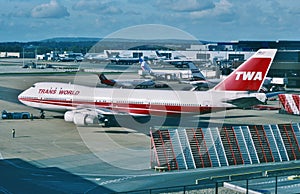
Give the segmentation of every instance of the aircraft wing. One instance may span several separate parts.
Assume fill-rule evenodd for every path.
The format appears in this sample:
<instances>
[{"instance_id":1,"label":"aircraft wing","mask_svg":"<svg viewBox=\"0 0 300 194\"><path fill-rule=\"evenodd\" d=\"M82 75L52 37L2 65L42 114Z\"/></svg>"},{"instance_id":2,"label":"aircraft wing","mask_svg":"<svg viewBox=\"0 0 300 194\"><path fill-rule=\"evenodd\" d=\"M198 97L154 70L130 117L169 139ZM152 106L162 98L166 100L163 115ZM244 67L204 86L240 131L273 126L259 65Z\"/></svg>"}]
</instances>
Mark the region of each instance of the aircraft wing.
<instances>
[{"instance_id":1,"label":"aircraft wing","mask_svg":"<svg viewBox=\"0 0 300 194\"><path fill-rule=\"evenodd\" d=\"M96 108L96 112L97 112L99 116L103 116L116 115L129 115L137 117L141 117L148 116L150 115L137 114L124 112L116 111L110 109L104 108Z\"/></svg>"},{"instance_id":2,"label":"aircraft wing","mask_svg":"<svg viewBox=\"0 0 300 194\"><path fill-rule=\"evenodd\" d=\"M124 115L128 113L117 112L110 109L104 108L96 108L95 112L96 111L99 115Z\"/></svg>"},{"instance_id":3,"label":"aircraft wing","mask_svg":"<svg viewBox=\"0 0 300 194\"><path fill-rule=\"evenodd\" d=\"M123 113L111 110L112 109L104 108L84 106L78 106L77 108L71 111L71 112L78 113L94 115L111 115L124 114L126 113Z\"/></svg>"},{"instance_id":4,"label":"aircraft wing","mask_svg":"<svg viewBox=\"0 0 300 194\"><path fill-rule=\"evenodd\" d=\"M89 124L97 124L101 123L106 120L107 120L108 117L119 115L129 115L137 117L142 117L147 116L149 115L134 114L130 114L126 112L116 111L107 108L91 107L83 107L73 110L65 112L64 116L64 120L67 122L73 122L75 125L80 126L85 126Z\"/></svg>"}]
</instances>

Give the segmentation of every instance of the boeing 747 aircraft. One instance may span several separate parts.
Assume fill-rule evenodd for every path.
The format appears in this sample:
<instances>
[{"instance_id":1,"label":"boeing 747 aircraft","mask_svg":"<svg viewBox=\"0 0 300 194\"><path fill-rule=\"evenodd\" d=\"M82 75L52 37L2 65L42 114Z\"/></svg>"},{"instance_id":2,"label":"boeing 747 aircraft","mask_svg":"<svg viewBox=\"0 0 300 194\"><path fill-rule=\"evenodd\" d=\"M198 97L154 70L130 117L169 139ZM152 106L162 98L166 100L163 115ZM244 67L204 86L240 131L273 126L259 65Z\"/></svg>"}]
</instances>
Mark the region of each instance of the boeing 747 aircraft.
<instances>
[{"instance_id":1,"label":"boeing 747 aircraft","mask_svg":"<svg viewBox=\"0 0 300 194\"><path fill-rule=\"evenodd\" d=\"M64 112L65 121L73 122L77 125L85 125L98 123L100 119L108 115L121 115L123 114L135 116L147 116L151 115L166 116L196 115L236 108L244 108L263 103L266 101L266 94L258 92L264 81L277 50L275 49L260 49L226 78L213 88L207 91L185 91L157 90L106 88L97 88L68 83L44 82L35 83L33 86L21 93L18 97L19 101L28 106L42 110L59 111Z\"/></svg>"}]
</instances>

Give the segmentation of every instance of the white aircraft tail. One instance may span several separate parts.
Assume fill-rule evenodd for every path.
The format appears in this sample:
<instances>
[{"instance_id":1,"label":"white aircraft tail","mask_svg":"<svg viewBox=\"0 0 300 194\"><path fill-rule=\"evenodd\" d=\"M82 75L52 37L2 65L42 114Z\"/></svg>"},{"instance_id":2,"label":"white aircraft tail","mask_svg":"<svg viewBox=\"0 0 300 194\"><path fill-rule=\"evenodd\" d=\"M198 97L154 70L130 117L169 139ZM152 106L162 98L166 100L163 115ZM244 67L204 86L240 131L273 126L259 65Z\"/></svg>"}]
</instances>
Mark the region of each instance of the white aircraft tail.
<instances>
[{"instance_id":1,"label":"white aircraft tail","mask_svg":"<svg viewBox=\"0 0 300 194\"><path fill-rule=\"evenodd\" d=\"M152 74L152 70L148 63L141 57L139 60L139 63L140 61L142 71L148 73L148 74Z\"/></svg>"},{"instance_id":2,"label":"white aircraft tail","mask_svg":"<svg viewBox=\"0 0 300 194\"><path fill-rule=\"evenodd\" d=\"M196 67L196 65L192 62L188 62L189 69L191 70L192 74L192 78L195 80L206 80L205 76L202 74L198 67Z\"/></svg>"}]
</instances>

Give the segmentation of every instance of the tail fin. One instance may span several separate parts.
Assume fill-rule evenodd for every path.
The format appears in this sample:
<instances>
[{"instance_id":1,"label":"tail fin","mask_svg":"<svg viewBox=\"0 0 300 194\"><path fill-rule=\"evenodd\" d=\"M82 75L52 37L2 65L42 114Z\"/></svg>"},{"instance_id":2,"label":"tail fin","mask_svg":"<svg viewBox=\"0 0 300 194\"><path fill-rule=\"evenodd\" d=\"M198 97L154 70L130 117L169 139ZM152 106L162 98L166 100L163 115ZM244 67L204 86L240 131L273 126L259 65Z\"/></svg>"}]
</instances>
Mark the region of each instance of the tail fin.
<instances>
[{"instance_id":1,"label":"tail fin","mask_svg":"<svg viewBox=\"0 0 300 194\"><path fill-rule=\"evenodd\" d=\"M158 57L162 57L164 56L160 53L158 52L160 51L155 50L157 51L155 51Z\"/></svg>"},{"instance_id":2,"label":"tail fin","mask_svg":"<svg viewBox=\"0 0 300 194\"><path fill-rule=\"evenodd\" d=\"M147 62L141 57L139 60L140 64L141 62L141 67L144 72L151 74L152 72L152 70Z\"/></svg>"},{"instance_id":3,"label":"tail fin","mask_svg":"<svg viewBox=\"0 0 300 194\"><path fill-rule=\"evenodd\" d=\"M107 50L106 53L107 57L110 57L110 54Z\"/></svg>"},{"instance_id":4,"label":"tail fin","mask_svg":"<svg viewBox=\"0 0 300 194\"><path fill-rule=\"evenodd\" d=\"M106 76L102 73L98 75L99 78L102 84L105 80L107 80Z\"/></svg>"},{"instance_id":5,"label":"tail fin","mask_svg":"<svg viewBox=\"0 0 300 194\"><path fill-rule=\"evenodd\" d=\"M106 78L106 77L102 72L101 74L97 76L99 77L101 83L104 84L112 86L114 86L116 82L114 80L110 80Z\"/></svg>"},{"instance_id":6,"label":"tail fin","mask_svg":"<svg viewBox=\"0 0 300 194\"><path fill-rule=\"evenodd\" d=\"M278 49L260 49L251 57L241 65L234 71L225 79L213 88L213 90L230 91L258 91L261 87L266 76L269 70L271 64Z\"/></svg>"},{"instance_id":7,"label":"tail fin","mask_svg":"<svg viewBox=\"0 0 300 194\"><path fill-rule=\"evenodd\" d=\"M192 74L193 81L194 80L206 80L205 76L203 75L199 69L200 68L197 68L195 64L191 62L188 62L189 69L191 70Z\"/></svg>"}]
</instances>

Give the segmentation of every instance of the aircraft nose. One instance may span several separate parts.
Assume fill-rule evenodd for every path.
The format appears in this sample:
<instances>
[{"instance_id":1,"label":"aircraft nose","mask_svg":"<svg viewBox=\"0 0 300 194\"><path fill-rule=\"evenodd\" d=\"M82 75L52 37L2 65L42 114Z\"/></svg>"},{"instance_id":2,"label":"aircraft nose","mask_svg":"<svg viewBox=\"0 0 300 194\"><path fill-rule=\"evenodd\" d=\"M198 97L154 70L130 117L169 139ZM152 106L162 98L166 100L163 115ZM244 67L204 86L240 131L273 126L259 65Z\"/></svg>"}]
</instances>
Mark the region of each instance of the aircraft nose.
<instances>
[{"instance_id":1,"label":"aircraft nose","mask_svg":"<svg viewBox=\"0 0 300 194\"><path fill-rule=\"evenodd\" d=\"M23 103L24 100L23 99L25 98L26 94L26 90L24 91L18 95L18 100Z\"/></svg>"},{"instance_id":2,"label":"aircraft nose","mask_svg":"<svg viewBox=\"0 0 300 194\"><path fill-rule=\"evenodd\" d=\"M21 103L22 101L22 97L24 92L23 92L18 95L18 99Z\"/></svg>"}]
</instances>

